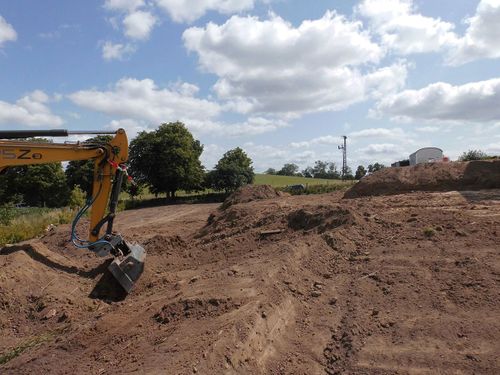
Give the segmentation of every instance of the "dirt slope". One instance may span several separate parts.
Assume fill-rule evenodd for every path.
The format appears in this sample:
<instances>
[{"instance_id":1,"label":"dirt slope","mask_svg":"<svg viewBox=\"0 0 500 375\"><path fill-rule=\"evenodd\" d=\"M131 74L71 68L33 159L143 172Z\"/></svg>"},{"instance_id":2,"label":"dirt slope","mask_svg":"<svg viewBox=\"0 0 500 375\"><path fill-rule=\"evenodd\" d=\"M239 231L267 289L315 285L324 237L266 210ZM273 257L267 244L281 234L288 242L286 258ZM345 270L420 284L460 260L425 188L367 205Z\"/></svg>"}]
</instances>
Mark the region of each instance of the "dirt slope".
<instances>
[{"instance_id":1,"label":"dirt slope","mask_svg":"<svg viewBox=\"0 0 500 375\"><path fill-rule=\"evenodd\" d=\"M421 164L410 167L386 168L364 178L345 193L345 198L353 198L365 196L398 194L416 191L433 191L474 190L500 188L500 160L438 163Z\"/></svg>"},{"instance_id":2,"label":"dirt slope","mask_svg":"<svg viewBox=\"0 0 500 375\"><path fill-rule=\"evenodd\" d=\"M341 194L283 197L234 204L223 210L216 205L178 205L130 211L118 215L117 228L129 238L143 243L148 253L146 271L133 293L125 299L109 290L109 283L102 274L103 260L66 245L68 227L61 226L40 241L0 250L0 349L5 355L26 349L0 367L1 374L53 373L58 374L121 374L125 373L178 374L500 374L500 254L500 190L472 192L424 193L341 200Z\"/></svg>"}]
</instances>

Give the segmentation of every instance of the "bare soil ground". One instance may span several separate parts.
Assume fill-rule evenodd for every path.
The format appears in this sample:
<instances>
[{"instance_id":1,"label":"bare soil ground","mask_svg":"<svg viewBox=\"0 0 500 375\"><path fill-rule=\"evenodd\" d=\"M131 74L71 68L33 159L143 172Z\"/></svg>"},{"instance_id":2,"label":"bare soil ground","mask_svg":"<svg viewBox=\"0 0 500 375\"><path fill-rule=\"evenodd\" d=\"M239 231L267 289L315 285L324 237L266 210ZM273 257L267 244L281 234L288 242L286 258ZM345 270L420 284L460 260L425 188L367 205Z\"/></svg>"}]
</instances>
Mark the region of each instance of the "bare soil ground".
<instances>
[{"instance_id":1,"label":"bare soil ground","mask_svg":"<svg viewBox=\"0 0 500 375\"><path fill-rule=\"evenodd\" d=\"M350 198L377 195L390 195L418 191L451 191L456 190L461 191L500 188L500 159L484 160L465 162L452 162L419 164L411 167L385 168L369 176L362 178L360 182L346 192L345 197Z\"/></svg>"},{"instance_id":2,"label":"bare soil ground","mask_svg":"<svg viewBox=\"0 0 500 375\"><path fill-rule=\"evenodd\" d=\"M215 204L166 206L122 212L116 220L117 228L129 240L142 243L148 253L145 273L127 298L114 292L104 271L108 261L67 244L69 228L62 225L42 239L0 250L0 354L2 374L195 374L500 374L500 190L477 191L428 193L342 199L342 193L313 196L277 196L263 200L236 200L224 210Z\"/></svg>"}]
</instances>

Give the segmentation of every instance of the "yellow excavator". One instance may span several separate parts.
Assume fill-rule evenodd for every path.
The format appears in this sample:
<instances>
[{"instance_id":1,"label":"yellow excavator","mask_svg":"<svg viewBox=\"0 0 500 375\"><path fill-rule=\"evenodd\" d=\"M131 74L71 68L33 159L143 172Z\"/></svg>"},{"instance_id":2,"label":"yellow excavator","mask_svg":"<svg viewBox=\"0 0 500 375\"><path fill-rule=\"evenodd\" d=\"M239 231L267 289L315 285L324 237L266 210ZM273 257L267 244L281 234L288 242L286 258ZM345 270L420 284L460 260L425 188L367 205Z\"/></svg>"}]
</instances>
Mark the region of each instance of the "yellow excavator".
<instances>
[{"instance_id":1,"label":"yellow excavator","mask_svg":"<svg viewBox=\"0 0 500 375\"><path fill-rule=\"evenodd\" d=\"M111 273L128 294L144 270L145 251L140 245L127 243L120 234L113 232L113 224L115 217L118 200L124 178L127 174L125 163L128 159L128 139L125 131L121 128L115 132L91 131L70 131L62 129L50 130L24 130L0 131L0 173L9 167L56 162L94 159L94 173L92 193L83 207L77 213L71 227L71 240L76 247L89 249L99 256L106 256L110 254L115 257L108 268ZM27 138L38 137L64 137L85 134L114 134L113 138L108 142L46 143L26 141ZM88 239L81 239L76 232L76 227L79 221L90 208L90 226ZM101 236L102 229L106 224L106 229Z\"/></svg>"}]
</instances>

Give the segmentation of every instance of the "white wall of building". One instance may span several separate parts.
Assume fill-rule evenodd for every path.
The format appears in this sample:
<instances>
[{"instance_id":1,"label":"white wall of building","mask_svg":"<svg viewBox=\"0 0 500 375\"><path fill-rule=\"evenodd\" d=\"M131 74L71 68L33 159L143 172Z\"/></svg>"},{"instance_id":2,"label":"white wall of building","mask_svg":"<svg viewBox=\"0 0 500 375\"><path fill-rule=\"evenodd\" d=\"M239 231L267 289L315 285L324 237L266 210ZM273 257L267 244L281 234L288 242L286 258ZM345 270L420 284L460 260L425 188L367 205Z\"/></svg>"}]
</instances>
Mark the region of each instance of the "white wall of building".
<instances>
[{"instance_id":1,"label":"white wall of building","mask_svg":"<svg viewBox=\"0 0 500 375\"><path fill-rule=\"evenodd\" d=\"M426 147L428 148L423 148L410 155L409 159L410 161L410 165L414 165L424 163L439 161L443 159L443 152L441 149L434 147Z\"/></svg>"}]
</instances>

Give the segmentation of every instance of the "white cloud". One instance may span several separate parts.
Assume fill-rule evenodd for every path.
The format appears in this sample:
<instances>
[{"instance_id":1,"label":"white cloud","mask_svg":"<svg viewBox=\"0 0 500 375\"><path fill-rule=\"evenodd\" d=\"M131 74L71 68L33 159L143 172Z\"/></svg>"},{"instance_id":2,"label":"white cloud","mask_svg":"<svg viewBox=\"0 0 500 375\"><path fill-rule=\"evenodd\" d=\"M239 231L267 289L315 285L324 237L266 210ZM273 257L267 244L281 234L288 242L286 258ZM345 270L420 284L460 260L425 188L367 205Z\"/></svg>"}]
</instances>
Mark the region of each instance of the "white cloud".
<instances>
[{"instance_id":1,"label":"white cloud","mask_svg":"<svg viewBox=\"0 0 500 375\"><path fill-rule=\"evenodd\" d=\"M306 141L294 142L290 143L290 147L295 148L308 148L315 145L340 145L341 143L341 137L339 136L325 135L327 136L322 136L314 138L308 141Z\"/></svg>"},{"instance_id":2,"label":"white cloud","mask_svg":"<svg viewBox=\"0 0 500 375\"><path fill-rule=\"evenodd\" d=\"M175 22L192 22L201 17L209 11L215 11L224 14L228 14L237 13L246 10L252 9L254 6L255 0L155 0L156 5L166 12Z\"/></svg>"},{"instance_id":3,"label":"white cloud","mask_svg":"<svg viewBox=\"0 0 500 375\"><path fill-rule=\"evenodd\" d=\"M145 1L143 0L105 0L104 7L109 10L127 12L131 12L145 5Z\"/></svg>"},{"instance_id":4,"label":"white cloud","mask_svg":"<svg viewBox=\"0 0 500 375\"><path fill-rule=\"evenodd\" d=\"M455 86L442 82L435 83L419 90L406 90L397 94L386 97L379 102L376 107L376 112L405 120L428 120L440 122L446 121L461 122L484 122L497 121L500 117L500 78L470 83L459 86Z\"/></svg>"},{"instance_id":5,"label":"white cloud","mask_svg":"<svg viewBox=\"0 0 500 375\"><path fill-rule=\"evenodd\" d=\"M108 61L115 60L123 60L127 56L135 51L135 47L129 44L119 44L121 43L113 44L112 42L106 41L102 46L102 55L103 59Z\"/></svg>"},{"instance_id":6,"label":"white cloud","mask_svg":"<svg viewBox=\"0 0 500 375\"><path fill-rule=\"evenodd\" d=\"M11 103L0 101L0 123L13 124L18 124L32 126L44 125L49 126L58 126L64 123L63 122L62 118L53 114L47 104L50 100L49 96L42 91L38 90L32 92L13 103Z\"/></svg>"},{"instance_id":7,"label":"white cloud","mask_svg":"<svg viewBox=\"0 0 500 375\"><path fill-rule=\"evenodd\" d=\"M353 132L352 132L347 135L348 139L348 147L351 148L351 144L355 144L357 140L366 139L372 139L379 138L390 140L396 140L401 144L412 144L414 140L411 140L412 135L411 133L400 128L368 128ZM295 149L302 148L306 148L323 145L330 146L336 146L342 143L342 136L327 135L314 138L308 141L294 142L290 143L290 147Z\"/></svg>"},{"instance_id":8,"label":"white cloud","mask_svg":"<svg viewBox=\"0 0 500 375\"><path fill-rule=\"evenodd\" d=\"M389 143L385 143L383 144L371 144L364 148L359 149L358 151L365 154L369 155L390 154L388 155L396 154L400 154L403 152L400 146L393 144Z\"/></svg>"},{"instance_id":9,"label":"white cloud","mask_svg":"<svg viewBox=\"0 0 500 375\"><path fill-rule=\"evenodd\" d=\"M500 58L500 0L480 0L474 15L465 20L468 26L463 36L458 35L455 31L455 24L437 18L429 17L420 14L413 0L363 0L355 9L355 13L369 20L370 28L379 35L382 45L387 49L403 55L434 52L444 52L446 63L452 65L461 65L478 59L489 58Z\"/></svg>"},{"instance_id":10,"label":"white cloud","mask_svg":"<svg viewBox=\"0 0 500 375\"><path fill-rule=\"evenodd\" d=\"M317 111L340 110L371 96L378 97L401 88L406 78L407 66L403 60L389 67L362 73L360 69L368 64L378 63L383 54L379 46L370 40L370 35L362 30L362 23L349 20L334 12L327 12L322 18L304 22L296 28L281 18L273 15L267 20L262 21L255 17L234 16L221 25L210 23L203 28L195 27L187 29L183 35L186 48L198 54L201 68L220 77L213 87L219 98L226 101L228 108L243 113L260 113L296 116L302 113Z\"/></svg>"},{"instance_id":11,"label":"white cloud","mask_svg":"<svg viewBox=\"0 0 500 375\"><path fill-rule=\"evenodd\" d=\"M425 127L420 127L415 129L416 131L424 133L434 133L439 132L440 128L439 127L431 126L423 126Z\"/></svg>"},{"instance_id":12,"label":"white cloud","mask_svg":"<svg viewBox=\"0 0 500 375\"><path fill-rule=\"evenodd\" d=\"M468 27L464 36L458 42L456 48L451 50L448 57L448 62L453 65L458 65L482 58L500 58L500 0L481 0L474 16L466 20Z\"/></svg>"},{"instance_id":13,"label":"white cloud","mask_svg":"<svg viewBox=\"0 0 500 375\"><path fill-rule=\"evenodd\" d=\"M218 115L222 109L217 103L207 100L197 98L192 95L193 91L189 92L178 90L177 86L170 88L158 88L152 79L139 80L131 78L123 78L116 83L112 89L107 91L91 90L81 90L68 96L74 103L82 107L107 114L138 120L148 121L156 125L166 122L181 120L188 125L203 128L203 123Z\"/></svg>"},{"instance_id":14,"label":"white cloud","mask_svg":"<svg viewBox=\"0 0 500 375\"><path fill-rule=\"evenodd\" d=\"M385 128L368 128L359 131L353 132L348 135L349 138L359 139L360 138L377 138L398 139L402 139L408 137L408 133L403 130L404 129L398 128L391 128L393 129Z\"/></svg>"},{"instance_id":15,"label":"white cloud","mask_svg":"<svg viewBox=\"0 0 500 375\"><path fill-rule=\"evenodd\" d=\"M143 11L134 11L126 16L123 21L126 36L132 39L139 40L144 40L148 39L153 28L157 22L157 20L155 16L149 12Z\"/></svg>"},{"instance_id":16,"label":"white cloud","mask_svg":"<svg viewBox=\"0 0 500 375\"><path fill-rule=\"evenodd\" d=\"M380 36L383 45L392 50L404 55L414 53L435 52L441 50L443 47L455 44L458 38L454 31L454 24L430 17L427 17L417 12L417 9L412 0L363 0L356 8L356 12L362 16L369 19L371 28Z\"/></svg>"},{"instance_id":17,"label":"white cloud","mask_svg":"<svg viewBox=\"0 0 500 375\"><path fill-rule=\"evenodd\" d=\"M147 126L144 122L131 119L122 119L120 120L113 120L105 126L105 129L116 130L123 128L126 132L129 139L130 140L134 139L137 135L139 133L143 131L151 131L155 129Z\"/></svg>"},{"instance_id":18,"label":"white cloud","mask_svg":"<svg viewBox=\"0 0 500 375\"><path fill-rule=\"evenodd\" d=\"M17 40L17 34L15 30L11 24L9 24L0 14L0 47L6 42L10 41L14 41Z\"/></svg>"},{"instance_id":19,"label":"white cloud","mask_svg":"<svg viewBox=\"0 0 500 375\"><path fill-rule=\"evenodd\" d=\"M119 12L118 16L114 16L107 19L111 26L116 30L120 29L119 21L122 21L124 35L128 38L138 41L143 41L148 40L153 29L158 23L158 19L153 13L153 8L151 4L147 3L143 0L106 0L103 7L110 11ZM124 47L129 47L129 45L117 44L111 46L114 47L120 46L123 50ZM125 52L129 54L135 52L135 48L127 48L129 49ZM124 54L119 51L111 51L121 56ZM147 10L141 9L146 8Z\"/></svg>"},{"instance_id":20,"label":"white cloud","mask_svg":"<svg viewBox=\"0 0 500 375\"><path fill-rule=\"evenodd\" d=\"M262 134L272 132L282 128L288 127L288 125L285 121L260 117L250 117L245 121L240 123L226 124L214 124L213 130L221 135L230 136L249 136Z\"/></svg>"}]
</instances>

